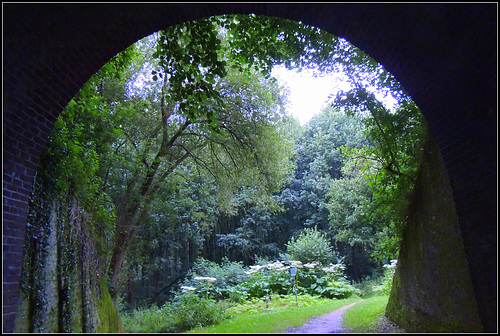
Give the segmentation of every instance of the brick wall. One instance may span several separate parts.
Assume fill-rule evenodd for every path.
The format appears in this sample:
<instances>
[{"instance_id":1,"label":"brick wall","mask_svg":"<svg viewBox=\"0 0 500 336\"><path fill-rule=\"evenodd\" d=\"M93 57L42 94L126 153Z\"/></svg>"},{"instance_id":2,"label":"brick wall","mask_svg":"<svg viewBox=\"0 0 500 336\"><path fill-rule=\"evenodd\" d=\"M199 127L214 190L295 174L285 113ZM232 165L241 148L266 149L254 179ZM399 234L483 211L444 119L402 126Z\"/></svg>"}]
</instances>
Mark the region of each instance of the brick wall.
<instances>
[{"instance_id":1,"label":"brick wall","mask_svg":"<svg viewBox=\"0 0 500 336\"><path fill-rule=\"evenodd\" d=\"M277 16L301 21L345 38L366 52L392 72L408 91L428 120L430 130L438 142L449 176L480 316L486 331L496 331L496 153L496 90L497 8L496 4L282 4L252 3L214 4L36 4L3 4L3 89L3 327L6 332L12 331L16 304L26 218L27 202L36 165L53 123L63 108L90 76L114 55L137 40L166 26L206 16L227 13L251 13Z\"/></svg>"}]
</instances>

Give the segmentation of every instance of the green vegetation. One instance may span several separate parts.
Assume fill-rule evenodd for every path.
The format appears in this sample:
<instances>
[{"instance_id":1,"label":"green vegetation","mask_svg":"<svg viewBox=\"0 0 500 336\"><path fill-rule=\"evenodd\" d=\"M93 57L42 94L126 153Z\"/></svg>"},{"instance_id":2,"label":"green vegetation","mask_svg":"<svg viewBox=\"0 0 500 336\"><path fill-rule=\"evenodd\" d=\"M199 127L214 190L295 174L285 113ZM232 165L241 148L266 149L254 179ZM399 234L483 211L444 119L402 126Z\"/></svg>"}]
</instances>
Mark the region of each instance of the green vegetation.
<instances>
[{"instance_id":1,"label":"green vegetation","mask_svg":"<svg viewBox=\"0 0 500 336\"><path fill-rule=\"evenodd\" d=\"M243 306L236 306L231 311L241 311L241 313L236 314L231 318L215 326L189 331L195 333L267 333L282 332L290 328L299 326L305 323L309 318L322 315L333 311L358 300L358 298L342 299L343 300L331 299L321 299L305 295L298 296L298 306L295 301L295 297L291 296L281 298L277 297L272 297L267 308L265 301L259 301L256 303L250 303Z\"/></svg>"},{"instance_id":2,"label":"green vegetation","mask_svg":"<svg viewBox=\"0 0 500 336\"><path fill-rule=\"evenodd\" d=\"M316 226L313 228L306 228L295 236L292 236L290 240L286 245L288 255L290 259L299 261L305 264L315 262L323 266L338 262L338 256L336 256L324 232L318 230Z\"/></svg>"},{"instance_id":3,"label":"green vegetation","mask_svg":"<svg viewBox=\"0 0 500 336\"><path fill-rule=\"evenodd\" d=\"M340 38L301 23L256 15L232 15L207 18L174 26L151 35L123 51L92 76L61 113L41 156L29 208L21 291L27 312L18 323L31 331L52 331L113 332L121 328L113 307L117 305L128 330L151 331L187 330L224 321L233 306L280 295L335 299L386 293L391 281L384 273L383 264L397 257L398 246L415 177L425 125L418 109L390 74L364 53ZM273 66L282 64L296 70L311 68L319 74L344 70L353 89L338 94L304 127L286 111L287 91L269 74ZM391 110L376 98L378 93L392 95L398 102ZM54 321L46 319L50 311Z\"/></svg>"},{"instance_id":4,"label":"green vegetation","mask_svg":"<svg viewBox=\"0 0 500 336\"><path fill-rule=\"evenodd\" d=\"M293 281L288 273L289 268L278 262L265 265L257 265L250 267L250 271L243 273L244 268L238 263L227 261L222 265L203 260L194 267L189 280L182 286L183 292L178 294L173 302L167 302L163 306L138 309L131 314L123 313L122 319L125 329L131 332L175 332L191 330L191 332L223 332L227 333L246 332L277 332L303 324L308 318L330 312L359 299L358 293L365 294L365 292L355 290L353 286L342 280L342 268L331 267L336 275L330 279L336 279L335 296L331 292L318 289L320 280L315 277L316 282L311 284L312 273L308 273L308 267L298 269L299 278L298 295L293 292ZM378 283L371 283L371 293L385 292L384 286L392 277L394 264L388 265L385 280ZM379 309L382 302L377 295L374 305ZM361 322L367 324L380 315L369 315L369 320ZM197 276L197 272L202 272L208 276ZM387 293L383 297L387 303ZM320 284L327 287L327 282ZM341 299L348 295L349 299ZM295 266L301 265L296 261ZM371 312L371 305L367 309ZM374 301L370 298L367 302ZM377 310L373 314L381 312Z\"/></svg>"},{"instance_id":5,"label":"green vegetation","mask_svg":"<svg viewBox=\"0 0 500 336\"><path fill-rule=\"evenodd\" d=\"M202 318L193 323L191 317L201 310L196 306L199 301L190 301L182 312L191 309L195 312L186 315L180 314L176 307L180 309L180 305L156 307L138 310L132 315L127 315L122 318L125 329L129 332L147 333L162 332L177 332L189 330L190 333L257 333L278 332L301 325L308 319L314 316L319 316L340 308L359 299L354 297L349 299L323 299L305 294L298 296L298 300L292 295L279 296L274 294L268 299L252 299L244 303L228 305L228 302L213 303L213 309L204 312L204 316L211 315L219 319L206 323L207 327L202 328L198 327ZM190 300L193 300L194 296L190 296ZM193 329L187 328L188 325Z\"/></svg>"},{"instance_id":6,"label":"green vegetation","mask_svg":"<svg viewBox=\"0 0 500 336\"><path fill-rule=\"evenodd\" d=\"M388 296L380 296L376 297L372 297L358 303L343 313L343 327L354 333L368 333L379 332L377 326L381 317L384 315L386 306L388 301Z\"/></svg>"},{"instance_id":7,"label":"green vegetation","mask_svg":"<svg viewBox=\"0 0 500 336\"><path fill-rule=\"evenodd\" d=\"M388 296L391 290L396 267L397 263L397 260L391 260L391 263L384 265L384 275L380 277L369 279L355 284L356 289L359 291L359 295L363 298L370 298L374 296Z\"/></svg>"}]
</instances>

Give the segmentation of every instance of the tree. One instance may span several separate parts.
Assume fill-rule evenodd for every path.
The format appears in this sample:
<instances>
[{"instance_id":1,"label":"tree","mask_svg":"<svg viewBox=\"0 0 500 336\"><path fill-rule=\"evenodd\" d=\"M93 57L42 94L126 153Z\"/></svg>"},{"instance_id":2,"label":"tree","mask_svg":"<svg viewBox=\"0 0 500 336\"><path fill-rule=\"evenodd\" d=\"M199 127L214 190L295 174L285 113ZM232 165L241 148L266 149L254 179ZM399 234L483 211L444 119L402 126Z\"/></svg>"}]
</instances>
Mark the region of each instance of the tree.
<instances>
[{"instance_id":1,"label":"tree","mask_svg":"<svg viewBox=\"0 0 500 336\"><path fill-rule=\"evenodd\" d=\"M256 133L255 123L238 124L241 120L226 107L228 90L224 87L225 77L232 72L228 69L239 69L248 79L254 69L268 73L272 64L283 62L288 66L309 66L322 63L325 70L339 62L346 64L355 59L366 67L373 63L355 48L348 48L335 37L312 27L290 21L281 21L274 18L239 15L208 18L174 26L160 32L154 58L158 61L151 72L153 81L157 81L156 90L149 91L153 99L148 102L131 100L117 105L116 110L125 115L132 115L128 111L139 110L161 122L159 126L138 132L135 125L141 125L141 120L137 119L133 129L124 130L125 141L116 146L131 150L133 160L122 160L123 168L128 172L123 182L125 192L118 197L116 243L110 265L111 283L115 281L130 241L136 234L147 214L152 195L157 191L158 183L168 177L181 162L189 158L212 173L217 181L230 180L224 186L235 185L243 179L262 182L256 190L273 189L281 178L273 178L262 170L271 162L264 162L263 158L270 155L264 146L257 146L240 131ZM227 167L236 163L236 157L246 170L245 174L216 174L211 165L218 165L227 173ZM138 135L142 138L147 137L152 141L142 144L136 140ZM278 128L269 118L267 126L261 129ZM225 191L223 187L218 194L223 195ZM259 153L253 148L261 148ZM207 147L211 150L203 153ZM239 103L240 108L247 108ZM262 175L264 179L255 178Z\"/></svg>"},{"instance_id":2,"label":"tree","mask_svg":"<svg viewBox=\"0 0 500 336\"><path fill-rule=\"evenodd\" d=\"M370 275L371 271L375 266L373 260L370 255L378 242L376 238L380 228L380 223L370 214L372 203L372 192L365 177L365 171L361 161L347 160L342 168L342 177L332 180L328 193L329 229L328 233L340 254L345 257L344 261L347 267L347 271L355 281L359 281L363 275Z\"/></svg>"},{"instance_id":3,"label":"tree","mask_svg":"<svg viewBox=\"0 0 500 336\"><path fill-rule=\"evenodd\" d=\"M216 88L225 109L216 111L217 131L213 126L213 121L210 116L187 117L181 114L181 102L171 101L170 82L165 75L162 81L152 81L136 95L128 93L128 98L111 103L110 113L125 116L118 126L122 134L117 140L113 167L109 169L106 179L113 189L112 194L117 208L116 241L109 269L112 284L116 281L126 254L132 241L146 221L156 194L160 192L163 184L174 175L183 175L181 164L188 161L195 165L195 169L207 171L213 178L218 187L219 207L228 212L233 211L234 205L232 194L238 188L251 185L253 194L261 197L278 190L291 167L291 146L284 137L286 130L279 89L274 81L261 79L250 73L244 77L230 69L226 77L217 82ZM207 100L202 109L213 109Z\"/></svg>"},{"instance_id":4,"label":"tree","mask_svg":"<svg viewBox=\"0 0 500 336\"><path fill-rule=\"evenodd\" d=\"M415 180L426 131L425 121L417 106L403 91L396 92L400 99L395 110L391 110L386 107L376 98L375 94L358 83L355 88L348 92L339 92L334 105L345 110L350 115L361 117L366 128L365 134L370 144L357 149L344 149L345 154L360 165L372 193L372 200L367 211L368 216L367 221L374 223L383 223L377 234L379 241L378 245L375 249L374 254L378 259L394 259L406 221L407 210Z\"/></svg>"},{"instance_id":5,"label":"tree","mask_svg":"<svg viewBox=\"0 0 500 336\"><path fill-rule=\"evenodd\" d=\"M297 140L295 150L297 162L297 168L291 181L280 193L280 202L287 211L278 216L277 223L282 229L283 239L288 239L294 232L303 228L316 226L323 230L329 230L328 210L326 206L328 202L328 191L333 180L341 176L341 169L345 160L341 150L342 146L359 147L366 141L362 133L362 123L358 119L350 117L338 110L328 107L319 114L313 117L306 126Z\"/></svg>"},{"instance_id":6,"label":"tree","mask_svg":"<svg viewBox=\"0 0 500 336\"><path fill-rule=\"evenodd\" d=\"M151 205L151 211L128 252L124 264L121 278L123 282L122 287L127 286L127 301L131 306L149 304L153 302L160 306L169 296L170 291L178 285L200 254L205 240L211 233L217 222L217 214L216 187L208 175L198 175L193 165L185 161L181 166L183 177L176 174L171 176L155 197Z\"/></svg>"},{"instance_id":7,"label":"tree","mask_svg":"<svg viewBox=\"0 0 500 336\"><path fill-rule=\"evenodd\" d=\"M275 205L270 205L258 198L253 197L243 189L238 195L237 201L239 205L237 214L232 215L220 214L218 224L213 233L219 252L207 254L207 257L212 256L214 260L221 261L223 256L227 256L232 260L238 260L242 261L246 264L252 264L256 261L256 256L261 256L276 258L282 250L278 247L276 236L279 232L273 219L281 209Z\"/></svg>"},{"instance_id":8,"label":"tree","mask_svg":"<svg viewBox=\"0 0 500 336\"><path fill-rule=\"evenodd\" d=\"M396 85L394 79L376 62L360 50L346 41L319 29L299 22L275 17L236 14L210 17L170 27L160 32L154 57L159 60L158 69L152 71L153 79L169 78L169 98L179 102L180 113L194 120L199 116L206 116L211 122L210 127L216 129L217 120L215 113L224 106L214 86L217 80L226 77L228 66L245 74L251 73L252 69L268 77L273 65L283 64L289 69L311 68L321 72L327 72L343 69L351 73L377 71L386 85ZM212 102L212 109L198 108L208 101Z\"/></svg>"}]
</instances>

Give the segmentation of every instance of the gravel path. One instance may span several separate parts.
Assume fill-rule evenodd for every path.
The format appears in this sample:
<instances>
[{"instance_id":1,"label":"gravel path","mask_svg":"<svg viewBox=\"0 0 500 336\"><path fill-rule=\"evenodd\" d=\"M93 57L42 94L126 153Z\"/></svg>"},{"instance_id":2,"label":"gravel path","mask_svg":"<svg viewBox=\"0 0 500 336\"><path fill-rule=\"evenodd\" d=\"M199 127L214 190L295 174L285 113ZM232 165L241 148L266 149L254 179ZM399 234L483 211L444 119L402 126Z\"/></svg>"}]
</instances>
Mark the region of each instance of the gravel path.
<instances>
[{"instance_id":1,"label":"gravel path","mask_svg":"<svg viewBox=\"0 0 500 336\"><path fill-rule=\"evenodd\" d=\"M362 299L360 300L345 306L332 312L318 317L314 317L310 319L303 325L299 327L292 328L287 330L286 333L343 333L342 322L342 315L344 311L364 300Z\"/></svg>"}]
</instances>

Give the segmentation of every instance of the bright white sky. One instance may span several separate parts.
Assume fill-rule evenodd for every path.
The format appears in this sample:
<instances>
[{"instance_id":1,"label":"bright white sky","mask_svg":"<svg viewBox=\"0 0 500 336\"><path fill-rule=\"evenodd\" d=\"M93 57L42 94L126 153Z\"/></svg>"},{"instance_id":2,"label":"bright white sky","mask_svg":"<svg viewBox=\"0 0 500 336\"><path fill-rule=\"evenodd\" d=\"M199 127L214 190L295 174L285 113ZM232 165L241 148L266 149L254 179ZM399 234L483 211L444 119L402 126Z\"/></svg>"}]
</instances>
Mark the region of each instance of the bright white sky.
<instances>
[{"instance_id":1,"label":"bright white sky","mask_svg":"<svg viewBox=\"0 0 500 336\"><path fill-rule=\"evenodd\" d=\"M277 66L273 68L271 75L278 79L282 84L286 84L290 90L288 111L300 121L301 125L305 125L314 115L319 113L327 100L330 94L335 95L340 90L349 91L351 88L343 74L335 73L320 77L313 77L313 70L304 70L300 73L295 71L288 70L283 66ZM397 101L390 96L386 97L376 92L375 96L383 102L388 108L393 109Z\"/></svg>"},{"instance_id":2,"label":"bright white sky","mask_svg":"<svg viewBox=\"0 0 500 336\"><path fill-rule=\"evenodd\" d=\"M313 77L312 71L306 70L299 72L287 70L284 66L273 67L272 76L276 77L282 84L286 83L290 90L289 101L289 112L299 120L303 126L310 120L313 115L318 114L325 103L330 94L335 94L339 90L343 90L348 91L350 87L340 74L333 74L322 77Z\"/></svg>"}]
</instances>

